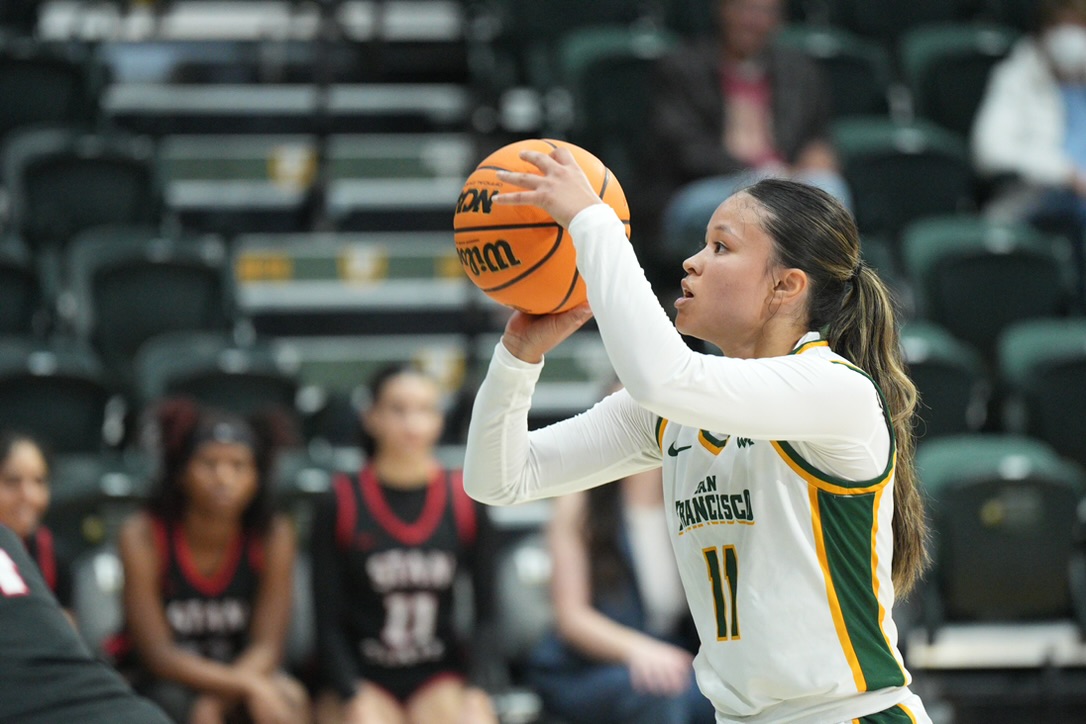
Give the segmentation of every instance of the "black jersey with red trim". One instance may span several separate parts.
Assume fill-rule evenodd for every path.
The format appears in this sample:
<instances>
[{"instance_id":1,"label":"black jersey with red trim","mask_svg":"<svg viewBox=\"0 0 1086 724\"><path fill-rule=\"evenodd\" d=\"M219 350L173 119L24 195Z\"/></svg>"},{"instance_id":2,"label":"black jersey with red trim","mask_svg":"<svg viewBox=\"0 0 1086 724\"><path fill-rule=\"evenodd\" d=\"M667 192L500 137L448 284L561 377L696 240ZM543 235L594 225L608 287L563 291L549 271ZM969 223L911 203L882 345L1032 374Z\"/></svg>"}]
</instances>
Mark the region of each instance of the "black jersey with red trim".
<instances>
[{"instance_id":1,"label":"black jersey with red trim","mask_svg":"<svg viewBox=\"0 0 1086 724\"><path fill-rule=\"evenodd\" d=\"M62 606L67 607L71 606L71 576L67 565L62 563L57 551L56 540L49 528L40 524L23 542L28 552L37 564L39 569L46 584L56 597Z\"/></svg>"},{"instance_id":2,"label":"black jersey with red trim","mask_svg":"<svg viewBox=\"0 0 1086 724\"><path fill-rule=\"evenodd\" d=\"M83 641L65 616L21 540L6 527L0 526L0 682L0 721L24 724L54 724L58 722L79 722L85 724L168 724L168 719L147 701L137 697L115 671L91 655Z\"/></svg>"},{"instance_id":3,"label":"black jersey with red trim","mask_svg":"<svg viewBox=\"0 0 1086 724\"><path fill-rule=\"evenodd\" d=\"M161 585L165 614L176 644L201 656L221 662L231 662L248 644L252 606L257 594L264 565L264 550L262 538L252 533L244 533L235 538L218 571L210 576L204 575L195 564L182 526L155 518L153 522L156 549L160 559Z\"/></svg>"},{"instance_id":4,"label":"black jersey with red trim","mask_svg":"<svg viewBox=\"0 0 1086 724\"><path fill-rule=\"evenodd\" d=\"M354 679L380 677L382 671L392 672L418 666L463 670L464 660L454 623L454 584L458 572L471 570L479 520L476 503L465 495L460 471L436 470L426 487L414 490L394 490L380 484L373 469L369 466L355 476L342 474L334 482L334 492L315 524L313 554L318 631L323 657L333 683L345 696L357 685Z\"/></svg>"}]
</instances>

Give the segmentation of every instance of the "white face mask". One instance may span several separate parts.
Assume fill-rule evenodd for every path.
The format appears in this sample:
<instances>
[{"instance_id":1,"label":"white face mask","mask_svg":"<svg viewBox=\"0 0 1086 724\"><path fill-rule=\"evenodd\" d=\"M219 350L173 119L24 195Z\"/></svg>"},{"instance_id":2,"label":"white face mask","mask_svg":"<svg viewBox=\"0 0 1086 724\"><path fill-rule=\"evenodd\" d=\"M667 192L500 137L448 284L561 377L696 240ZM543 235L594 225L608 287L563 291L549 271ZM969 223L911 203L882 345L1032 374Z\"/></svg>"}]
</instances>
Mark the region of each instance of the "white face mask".
<instances>
[{"instance_id":1,"label":"white face mask","mask_svg":"<svg viewBox=\"0 0 1086 724\"><path fill-rule=\"evenodd\" d=\"M1086 28L1079 25L1067 24L1061 24L1049 30L1044 34L1043 43L1046 52L1051 60L1056 71L1062 78L1076 80L1080 82L1086 81Z\"/></svg>"}]
</instances>

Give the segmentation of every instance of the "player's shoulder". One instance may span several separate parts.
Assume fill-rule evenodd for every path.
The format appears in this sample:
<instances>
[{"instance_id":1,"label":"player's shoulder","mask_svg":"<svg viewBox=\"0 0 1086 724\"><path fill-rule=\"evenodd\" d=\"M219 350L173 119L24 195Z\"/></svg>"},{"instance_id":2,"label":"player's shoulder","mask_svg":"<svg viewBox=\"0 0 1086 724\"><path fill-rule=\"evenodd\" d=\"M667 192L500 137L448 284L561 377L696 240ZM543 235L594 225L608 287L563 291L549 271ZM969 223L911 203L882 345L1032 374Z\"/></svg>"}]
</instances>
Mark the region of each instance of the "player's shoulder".
<instances>
[{"instance_id":1,"label":"player's shoulder","mask_svg":"<svg viewBox=\"0 0 1086 724\"><path fill-rule=\"evenodd\" d=\"M21 540L17 534L5 525L0 524L0 546L10 554L15 552L21 555L25 554L25 548Z\"/></svg>"}]
</instances>

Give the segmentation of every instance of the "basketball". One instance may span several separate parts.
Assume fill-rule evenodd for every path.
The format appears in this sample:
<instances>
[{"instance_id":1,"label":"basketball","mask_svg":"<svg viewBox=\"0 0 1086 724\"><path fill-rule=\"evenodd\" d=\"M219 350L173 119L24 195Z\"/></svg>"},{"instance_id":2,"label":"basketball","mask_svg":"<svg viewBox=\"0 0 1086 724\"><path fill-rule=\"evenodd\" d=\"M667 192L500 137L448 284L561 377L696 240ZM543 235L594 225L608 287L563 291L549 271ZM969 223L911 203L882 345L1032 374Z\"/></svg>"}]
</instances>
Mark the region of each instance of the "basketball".
<instances>
[{"instance_id":1,"label":"basketball","mask_svg":"<svg viewBox=\"0 0 1086 724\"><path fill-rule=\"evenodd\" d=\"M522 151L533 150L549 155L557 146L568 149L602 200L613 208L625 224L627 237L630 233L628 204L619 182L601 160L586 150L568 142L546 139L529 139L508 144L486 157L469 176L458 199L454 219L455 244L460 264L471 281L489 297L506 306L532 314L562 313L587 301L586 289L577 269L575 250L567 232L549 214L535 206L493 204L493 197L499 193L522 190L499 180L496 171L539 173L538 168L518 157Z\"/></svg>"}]
</instances>

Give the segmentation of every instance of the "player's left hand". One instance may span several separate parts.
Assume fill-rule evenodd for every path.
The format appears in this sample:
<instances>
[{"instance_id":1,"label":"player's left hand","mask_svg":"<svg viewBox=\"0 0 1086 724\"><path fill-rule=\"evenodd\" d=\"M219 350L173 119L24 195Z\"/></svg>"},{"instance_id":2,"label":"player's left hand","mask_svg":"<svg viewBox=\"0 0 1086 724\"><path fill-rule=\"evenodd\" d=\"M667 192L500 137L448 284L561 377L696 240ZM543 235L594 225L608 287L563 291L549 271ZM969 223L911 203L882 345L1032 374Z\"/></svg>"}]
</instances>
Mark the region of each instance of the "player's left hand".
<instances>
[{"instance_id":1,"label":"player's left hand","mask_svg":"<svg viewBox=\"0 0 1086 724\"><path fill-rule=\"evenodd\" d=\"M548 154L528 150L521 152L520 157L538 168L540 174L503 171L497 171L498 177L505 182L526 189L525 191L501 192L494 199L494 203L514 205L519 204L535 205L543 209L562 226L567 228L574 217L582 210L593 204L603 203L592 187L587 177L568 149L560 147Z\"/></svg>"}]
</instances>

